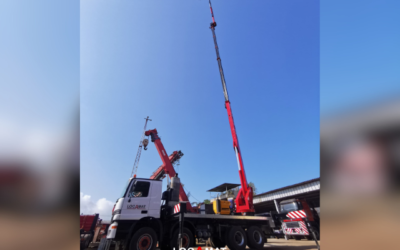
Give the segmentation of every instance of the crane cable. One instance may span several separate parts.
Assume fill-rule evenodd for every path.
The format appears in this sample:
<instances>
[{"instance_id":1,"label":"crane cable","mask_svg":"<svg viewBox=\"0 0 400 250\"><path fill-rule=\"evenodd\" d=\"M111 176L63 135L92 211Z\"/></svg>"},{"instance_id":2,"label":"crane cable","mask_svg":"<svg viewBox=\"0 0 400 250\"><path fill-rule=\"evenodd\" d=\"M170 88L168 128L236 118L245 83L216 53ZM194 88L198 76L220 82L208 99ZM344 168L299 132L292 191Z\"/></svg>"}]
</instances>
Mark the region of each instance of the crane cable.
<instances>
[{"instance_id":1,"label":"crane cable","mask_svg":"<svg viewBox=\"0 0 400 250\"><path fill-rule=\"evenodd\" d=\"M190 197L192 197L199 202L201 202L201 201L195 198L190 192L191 191L188 192L186 188L183 186L182 186L187 195L187 193L190 193ZM180 184L182 185L182 183ZM189 200L189 197L188 198Z\"/></svg>"}]
</instances>

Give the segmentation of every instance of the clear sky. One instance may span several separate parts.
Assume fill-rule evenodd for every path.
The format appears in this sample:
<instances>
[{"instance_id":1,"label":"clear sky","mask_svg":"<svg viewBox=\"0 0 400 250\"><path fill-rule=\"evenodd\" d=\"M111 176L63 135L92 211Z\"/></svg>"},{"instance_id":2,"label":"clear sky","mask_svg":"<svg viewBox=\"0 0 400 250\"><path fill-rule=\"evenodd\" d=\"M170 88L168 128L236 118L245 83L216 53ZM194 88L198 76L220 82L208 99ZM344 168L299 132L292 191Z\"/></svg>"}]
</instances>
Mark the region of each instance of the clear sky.
<instances>
[{"instance_id":1,"label":"clear sky","mask_svg":"<svg viewBox=\"0 0 400 250\"><path fill-rule=\"evenodd\" d=\"M355 106L360 106L387 98L400 98L400 34L399 30L400 20L400 1L394 0L379 1L375 0L337 0L333 1L321 1L321 83L321 115L342 111Z\"/></svg>"},{"instance_id":2,"label":"clear sky","mask_svg":"<svg viewBox=\"0 0 400 250\"><path fill-rule=\"evenodd\" d=\"M78 109L79 93L79 5L77 1L69 1L65 0L57 1L40 0L30 1L20 0L14 1L6 0L0 2L0 30L1 34L0 49L0 125L9 124L14 128L19 127L23 130L30 129L46 132L42 130L58 130L66 126L71 126L70 121L78 115L71 112L72 108Z\"/></svg>"},{"instance_id":3,"label":"clear sky","mask_svg":"<svg viewBox=\"0 0 400 250\"><path fill-rule=\"evenodd\" d=\"M185 154L178 169L182 182L195 198L201 201L211 196L205 191L225 182L240 183L235 155L232 146L232 141L210 27L211 18L207 0L147 1L125 1L86 0L81 3L81 192L92 196L93 200L104 198L115 201L131 172L144 123L144 117L150 116L149 129L157 128L168 154L180 149ZM248 181L254 182L258 190L262 192L319 177L319 1L313 0L248 1L214 0L213 5L217 25L216 32ZM162 162L152 142L147 151L143 150L137 176L147 178Z\"/></svg>"}]
</instances>

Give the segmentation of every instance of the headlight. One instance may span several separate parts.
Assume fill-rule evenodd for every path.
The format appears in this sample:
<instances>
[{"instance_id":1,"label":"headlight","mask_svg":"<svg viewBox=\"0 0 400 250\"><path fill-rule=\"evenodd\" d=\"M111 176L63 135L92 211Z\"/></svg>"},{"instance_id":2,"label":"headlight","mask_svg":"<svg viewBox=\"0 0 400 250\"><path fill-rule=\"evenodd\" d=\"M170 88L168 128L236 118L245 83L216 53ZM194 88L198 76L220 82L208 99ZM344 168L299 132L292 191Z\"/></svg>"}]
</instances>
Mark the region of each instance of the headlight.
<instances>
[{"instance_id":1,"label":"headlight","mask_svg":"<svg viewBox=\"0 0 400 250\"><path fill-rule=\"evenodd\" d=\"M121 209L116 209L118 210L113 210L115 211L111 214L114 215L121 214Z\"/></svg>"}]
</instances>

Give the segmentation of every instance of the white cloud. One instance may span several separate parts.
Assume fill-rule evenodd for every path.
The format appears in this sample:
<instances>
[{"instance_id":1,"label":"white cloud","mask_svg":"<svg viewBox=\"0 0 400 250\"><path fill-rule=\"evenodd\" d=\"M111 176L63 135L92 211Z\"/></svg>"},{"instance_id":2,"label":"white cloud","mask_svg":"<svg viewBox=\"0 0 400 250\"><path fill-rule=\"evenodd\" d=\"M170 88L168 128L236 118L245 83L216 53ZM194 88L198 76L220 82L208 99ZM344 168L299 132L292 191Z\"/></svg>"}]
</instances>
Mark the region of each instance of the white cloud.
<instances>
[{"instance_id":1,"label":"white cloud","mask_svg":"<svg viewBox=\"0 0 400 250\"><path fill-rule=\"evenodd\" d=\"M101 219L106 220L112 219L111 218L112 209L115 203L110 201L105 198L102 198L96 201L97 202L93 201L90 195L84 195L81 191L80 196L80 213L87 214L92 214L99 213Z\"/></svg>"}]
</instances>

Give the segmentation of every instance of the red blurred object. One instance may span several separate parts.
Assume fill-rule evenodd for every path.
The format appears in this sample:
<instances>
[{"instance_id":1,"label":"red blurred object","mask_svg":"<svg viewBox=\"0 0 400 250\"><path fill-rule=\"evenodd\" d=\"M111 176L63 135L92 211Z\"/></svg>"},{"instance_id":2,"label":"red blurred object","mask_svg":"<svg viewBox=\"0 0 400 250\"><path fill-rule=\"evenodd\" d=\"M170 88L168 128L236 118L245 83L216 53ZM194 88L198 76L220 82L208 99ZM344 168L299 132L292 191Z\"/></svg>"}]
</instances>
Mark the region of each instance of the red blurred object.
<instances>
[{"instance_id":1,"label":"red blurred object","mask_svg":"<svg viewBox=\"0 0 400 250\"><path fill-rule=\"evenodd\" d=\"M88 248L94 237L95 231L96 226L99 218L99 214L96 214L92 215L80 215L80 249L82 250Z\"/></svg>"},{"instance_id":2,"label":"red blurred object","mask_svg":"<svg viewBox=\"0 0 400 250\"><path fill-rule=\"evenodd\" d=\"M99 214L95 214L93 215L80 215L80 229L84 231L84 232L88 232L93 231L96 225L97 221L99 217Z\"/></svg>"},{"instance_id":3,"label":"red blurred object","mask_svg":"<svg viewBox=\"0 0 400 250\"><path fill-rule=\"evenodd\" d=\"M28 178L28 174L29 172L27 168L23 165L18 163L10 163L6 162L4 163L0 162L0 187L3 186L10 186L8 185L14 186L19 184Z\"/></svg>"}]
</instances>

